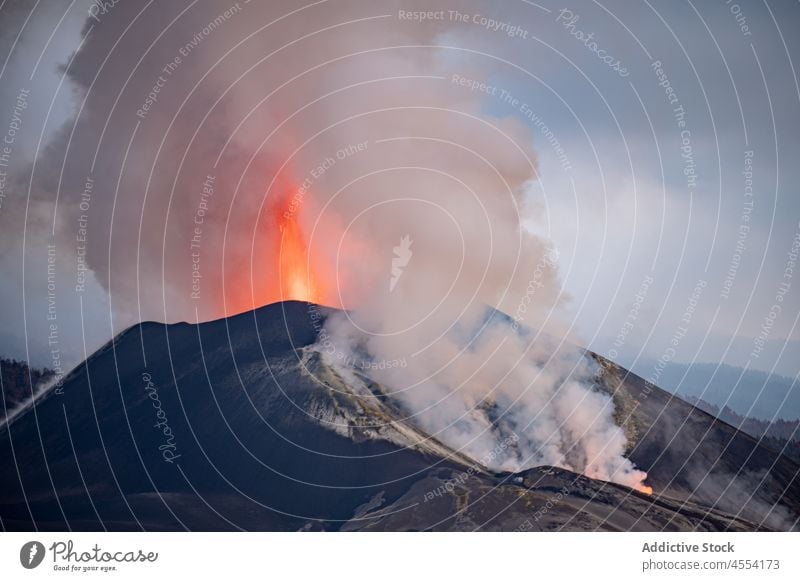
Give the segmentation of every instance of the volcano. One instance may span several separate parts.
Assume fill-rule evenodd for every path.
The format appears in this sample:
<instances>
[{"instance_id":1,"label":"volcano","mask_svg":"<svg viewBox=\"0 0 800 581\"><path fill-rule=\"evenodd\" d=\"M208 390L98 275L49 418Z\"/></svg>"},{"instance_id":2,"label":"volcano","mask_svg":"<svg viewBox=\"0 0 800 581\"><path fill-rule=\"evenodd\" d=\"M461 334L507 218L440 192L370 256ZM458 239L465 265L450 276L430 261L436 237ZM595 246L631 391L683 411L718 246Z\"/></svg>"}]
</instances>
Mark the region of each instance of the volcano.
<instances>
[{"instance_id":1,"label":"volcano","mask_svg":"<svg viewBox=\"0 0 800 581\"><path fill-rule=\"evenodd\" d=\"M589 352L585 353L599 365L595 388L613 396L616 422L624 429L628 442L627 456L646 473L654 492L650 495L613 483L592 479L558 467L542 466L515 473L493 473L406 420L404 410L366 375L341 373L315 348L324 320L333 310L292 300L201 325L144 323L125 330L71 372L58 389L48 389L0 428L0 523L4 530L204 530L345 530L349 531L472 530L536 531L545 530L722 531L791 530L800 516L800 466L746 434L652 385L608 360Z\"/></svg>"}]
</instances>

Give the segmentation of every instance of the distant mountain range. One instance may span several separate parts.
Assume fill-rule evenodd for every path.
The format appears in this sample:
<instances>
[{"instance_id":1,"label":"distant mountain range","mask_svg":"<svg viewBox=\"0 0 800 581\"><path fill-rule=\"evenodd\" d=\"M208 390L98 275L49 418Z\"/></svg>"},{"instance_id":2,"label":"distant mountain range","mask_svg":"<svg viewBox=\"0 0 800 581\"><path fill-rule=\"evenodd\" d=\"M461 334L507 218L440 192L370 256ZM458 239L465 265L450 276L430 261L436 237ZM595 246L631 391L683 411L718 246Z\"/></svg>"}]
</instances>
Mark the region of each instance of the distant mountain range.
<instances>
[{"instance_id":1,"label":"distant mountain range","mask_svg":"<svg viewBox=\"0 0 800 581\"><path fill-rule=\"evenodd\" d=\"M789 457L597 355L587 353L598 365L593 387L614 399L616 421L628 437L627 457L647 473L652 495L547 465L516 473L494 473L422 430L382 386L359 374L342 375L315 350L321 321L309 317L310 308L326 317L330 309L289 301L202 325L141 323L120 334L65 377L62 394L47 390L0 430L0 524L3 530L489 530L738 531L794 529L800 517L800 466Z\"/></svg>"},{"instance_id":2,"label":"distant mountain range","mask_svg":"<svg viewBox=\"0 0 800 581\"><path fill-rule=\"evenodd\" d=\"M659 375L658 384L661 388L686 398L691 397L700 399L722 409L726 406L739 415L767 421L800 419L800 382L784 376L722 364L701 363L689 365L670 362ZM644 377L649 377L655 363L651 361L638 361L634 369Z\"/></svg>"}]
</instances>

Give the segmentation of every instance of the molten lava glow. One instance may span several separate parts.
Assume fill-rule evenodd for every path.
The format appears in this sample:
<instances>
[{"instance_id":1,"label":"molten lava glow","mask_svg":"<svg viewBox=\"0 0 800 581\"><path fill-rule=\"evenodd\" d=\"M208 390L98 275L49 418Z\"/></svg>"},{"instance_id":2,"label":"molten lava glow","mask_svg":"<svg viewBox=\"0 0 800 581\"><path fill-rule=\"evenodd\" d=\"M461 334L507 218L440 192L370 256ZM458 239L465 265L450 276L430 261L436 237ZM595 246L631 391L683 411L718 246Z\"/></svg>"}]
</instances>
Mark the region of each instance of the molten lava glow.
<instances>
[{"instance_id":1,"label":"molten lava glow","mask_svg":"<svg viewBox=\"0 0 800 581\"><path fill-rule=\"evenodd\" d=\"M636 490L645 494L652 495L653 493L653 488L642 483L636 487Z\"/></svg>"},{"instance_id":2,"label":"molten lava glow","mask_svg":"<svg viewBox=\"0 0 800 581\"><path fill-rule=\"evenodd\" d=\"M306 215L314 215L316 208L314 201L307 193L298 191L296 184L285 183L275 188L256 219L250 255L245 258L249 264L245 266L233 247L229 250L231 257L224 281L224 317L272 304L289 300L304 301L341 308L342 276L337 272L330 248L335 248L341 235L338 222L329 214L319 223L312 239L306 226L312 220ZM348 255L359 255L349 251L347 246Z\"/></svg>"},{"instance_id":3,"label":"molten lava glow","mask_svg":"<svg viewBox=\"0 0 800 581\"><path fill-rule=\"evenodd\" d=\"M300 225L295 216L283 213L279 220L280 237L279 256L280 300L299 300L321 304L324 300L325 293L321 283L312 271L312 262L309 255L308 246Z\"/></svg>"}]
</instances>

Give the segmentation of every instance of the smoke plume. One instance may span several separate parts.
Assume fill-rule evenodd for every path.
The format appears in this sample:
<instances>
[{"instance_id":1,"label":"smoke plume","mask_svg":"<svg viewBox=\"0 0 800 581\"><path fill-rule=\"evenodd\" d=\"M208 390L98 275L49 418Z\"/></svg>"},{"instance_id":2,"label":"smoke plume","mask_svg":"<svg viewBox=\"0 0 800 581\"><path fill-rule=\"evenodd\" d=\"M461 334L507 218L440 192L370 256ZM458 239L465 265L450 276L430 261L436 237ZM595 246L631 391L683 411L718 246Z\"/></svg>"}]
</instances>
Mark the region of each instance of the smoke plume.
<instances>
[{"instance_id":1,"label":"smoke plume","mask_svg":"<svg viewBox=\"0 0 800 581\"><path fill-rule=\"evenodd\" d=\"M558 314L565 300L559 287L555 249L521 227L534 211L524 195L537 179L531 128L500 110L497 94L488 90L492 68L507 65L452 41L475 30L446 21L420 21L400 15L427 8L423 2L360 2L355 0L301 5L291 2L208 4L121 2L85 21L81 47L61 67L67 83L57 90L74 93L74 116L55 129L28 176L18 179L3 215L21 217L23 197L30 189L26 260L48 259L46 243L52 243L60 306L81 295L92 281L108 296L113 331L140 319L204 321L288 298L307 298L350 309L327 322L337 362L361 362L409 410L410 418L452 446L477 459L492 456L491 468L515 470L546 463L638 487L645 476L624 458L625 438L614 422L611 399L592 389L592 373ZM516 443L501 454L491 454L512 433ZM7 229L0 235L19 239L19 229ZM510 316L487 315L491 306ZM403 359L405 367L386 365Z\"/></svg>"}]
</instances>

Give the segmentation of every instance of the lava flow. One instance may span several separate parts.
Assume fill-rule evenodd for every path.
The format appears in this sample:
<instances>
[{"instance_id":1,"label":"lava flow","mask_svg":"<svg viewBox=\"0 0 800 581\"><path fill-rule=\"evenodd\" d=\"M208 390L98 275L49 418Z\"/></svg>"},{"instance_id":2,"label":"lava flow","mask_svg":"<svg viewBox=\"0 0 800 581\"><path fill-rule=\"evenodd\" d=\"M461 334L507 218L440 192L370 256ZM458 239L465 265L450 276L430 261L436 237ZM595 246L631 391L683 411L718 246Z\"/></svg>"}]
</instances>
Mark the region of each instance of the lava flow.
<instances>
[{"instance_id":1,"label":"lava flow","mask_svg":"<svg viewBox=\"0 0 800 581\"><path fill-rule=\"evenodd\" d=\"M325 293L320 281L312 271L312 263L307 243L300 224L287 205L287 209L279 214L278 222L280 234L280 241L278 249L278 254L280 289L280 300L300 300L319 304L324 302Z\"/></svg>"}]
</instances>

